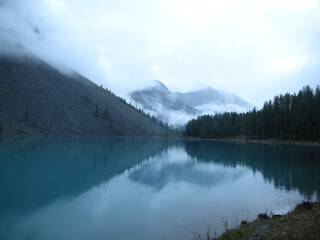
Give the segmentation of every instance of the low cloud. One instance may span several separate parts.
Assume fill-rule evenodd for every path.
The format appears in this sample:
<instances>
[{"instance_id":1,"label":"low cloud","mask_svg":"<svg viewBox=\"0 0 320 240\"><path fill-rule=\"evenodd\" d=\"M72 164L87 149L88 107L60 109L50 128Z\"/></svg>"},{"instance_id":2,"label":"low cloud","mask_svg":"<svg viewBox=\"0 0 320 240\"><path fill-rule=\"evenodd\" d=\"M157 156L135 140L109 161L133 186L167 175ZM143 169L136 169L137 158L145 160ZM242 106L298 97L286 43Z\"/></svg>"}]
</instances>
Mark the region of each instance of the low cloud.
<instances>
[{"instance_id":1,"label":"low cloud","mask_svg":"<svg viewBox=\"0 0 320 240\"><path fill-rule=\"evenodd\" d=\"M0 0L0 53L14 54L30 52L57 66L69 66L98 84L102 84L120 95L145 86L154 79L160 79L172 90L183 92L210 86L229 92L233 92L258 106L280 92L291 92L299 90L305 83L315 87L319 80L320 70L320 47L318 43L320 38L320 0L274 0L270 1L232 0L225 1L193 0L188 1L174 0L137 1L121 0L104 1L100 0L87 1L83 0Z\"/></svg>"},{"instance_id":2,"label":"low cloud","mask_svg":"<svg viewBox=\"0 0 320 240\"><path fill-rule=\"evenodd\" d=\"M218 105L216 104L211 103L207 104L201 105L197 107L201 112L201 114L206 114L213 115L218 113L231 112L235 112L239 113L246 112L250 109L234 104Z\"/></svg>"}]
</instances>

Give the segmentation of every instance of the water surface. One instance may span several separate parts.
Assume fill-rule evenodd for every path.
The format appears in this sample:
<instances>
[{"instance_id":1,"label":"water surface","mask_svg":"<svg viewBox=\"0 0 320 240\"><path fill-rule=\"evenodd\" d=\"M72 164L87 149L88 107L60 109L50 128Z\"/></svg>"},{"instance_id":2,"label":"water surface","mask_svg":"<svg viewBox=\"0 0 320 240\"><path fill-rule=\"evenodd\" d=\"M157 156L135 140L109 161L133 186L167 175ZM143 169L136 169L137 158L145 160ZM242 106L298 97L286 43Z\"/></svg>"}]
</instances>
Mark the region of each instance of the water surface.
<instances>
[{"instance_id":1,"label":"water surface","mask_svg":"<svg viewBox=\"0 0 320 240\"><path fill-rule=\"evenodd\" d=\"M0 239L15 240L45 240L134 239L190 239L194 233L204 234L208 229L219 234L224 228L239 224L241 220L252 219L260 212L284 213L301 200L320 200L320 148L256 144L248 144L202 141L186 141L155 139L59 139L0 139Z\"/></svg>"}]
</instances>

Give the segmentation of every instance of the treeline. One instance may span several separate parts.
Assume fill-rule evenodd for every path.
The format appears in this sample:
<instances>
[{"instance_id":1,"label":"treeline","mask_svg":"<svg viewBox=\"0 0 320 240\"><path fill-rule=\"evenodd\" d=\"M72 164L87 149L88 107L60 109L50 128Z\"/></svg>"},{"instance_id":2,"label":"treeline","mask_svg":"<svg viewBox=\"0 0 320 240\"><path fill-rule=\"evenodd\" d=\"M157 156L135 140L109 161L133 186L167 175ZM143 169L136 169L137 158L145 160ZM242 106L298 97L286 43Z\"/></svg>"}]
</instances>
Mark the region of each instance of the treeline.
<instances>
[{"instance_id":1,"label":"treeline","mask_svg":"<svg viewBox=\"0 0 320 240\"><path fill-rule=\"evenodd\" d=\"M201 116L196 119L189 121L186 126L184 134L187 137L214 138L237 137L242 137L254 139L271 139L294 140L320 140L320 88L319 86L314 90L308 86L306 86L296 94L288 94L275 96L273 100L265 102L262 109L258 111L255 109L246 113L226 113L213 115L207 115Z\"/></svg>"}]
</instances>

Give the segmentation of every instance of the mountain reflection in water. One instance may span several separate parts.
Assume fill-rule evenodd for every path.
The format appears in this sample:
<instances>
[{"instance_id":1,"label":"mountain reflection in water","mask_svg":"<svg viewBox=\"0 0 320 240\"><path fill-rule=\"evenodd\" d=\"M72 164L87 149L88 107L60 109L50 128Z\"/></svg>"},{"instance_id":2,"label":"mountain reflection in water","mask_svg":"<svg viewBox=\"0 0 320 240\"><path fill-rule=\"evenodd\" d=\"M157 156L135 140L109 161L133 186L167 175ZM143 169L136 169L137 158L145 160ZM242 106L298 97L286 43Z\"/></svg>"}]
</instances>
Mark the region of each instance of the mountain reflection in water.
<instances>
[{"instance_id":1,"label":"mountain reflection in water","mask_svg":"<svg viewBox=\"0 0 320 240\"><path fill-rule=\"evenodd\" d=\"M157 239L166 238L171 239L191 237L193 231L205 232L207 226L213 226L218 233L222 230L222 219L229 219L231 225L239 223L233 219L252 219L257 213L268 209L274 211L285 211L303 199L320 200L319 190L320 152L319 148L259 144L247 144L205 141L186 141L163 139L112 139L108 138L68 139L64 138L48 139L28 139L24 140L5 138L0 140L0 239L49 239L99 239Z\"/></svg>"},{"instance_id":2,"label":"mountain reflection in water","mask_svg":"<svg viewBox=\"0 0 320 240\"><path fill-rule=\"evenodd\" d=\"M228 143L204 141L196 141L194 142L185 142L185 150L190 157L202 162L219 164L228 167L244 166L250 168L254 172L261 172L265 180L273 183L276 188L284 189L288 191L293 190L298 190L306 199L310 199L315 195L320 200L320 176L319 172L320 160L320 149L316 147L310 147L283 145L258 144L248 143Z\"/></svg>"}]
</instances>

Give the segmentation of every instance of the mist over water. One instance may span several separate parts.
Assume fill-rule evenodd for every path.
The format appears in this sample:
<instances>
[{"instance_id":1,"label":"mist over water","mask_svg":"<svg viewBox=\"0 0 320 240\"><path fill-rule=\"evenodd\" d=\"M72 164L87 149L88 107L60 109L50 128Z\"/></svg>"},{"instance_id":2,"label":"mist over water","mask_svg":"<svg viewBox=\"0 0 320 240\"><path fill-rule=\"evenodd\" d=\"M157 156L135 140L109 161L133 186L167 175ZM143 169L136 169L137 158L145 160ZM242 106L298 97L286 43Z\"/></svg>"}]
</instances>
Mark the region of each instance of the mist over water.
<instances>
[{"instance_id":1,"label":"mist over water","mask_svg":"<svg viewBox=\"0 0 320 240\"><path fill-rule=\"evenodd\" d=\"M190 239L195 231L204 235L208 227L218 233L224 230L222 222L227 221L230 226L239 224L241 220L255 218L258 213L267 211L275 213L284 213L304 199L319 200L320 164L320 152L319 148L254 144L244 144L202 141L187 141L156 139L110 139L106 138L70 139L34 139L22 140L10 138L0 140L0 239L49 239L164 239Z\"/></svg>"}]
</instances>

